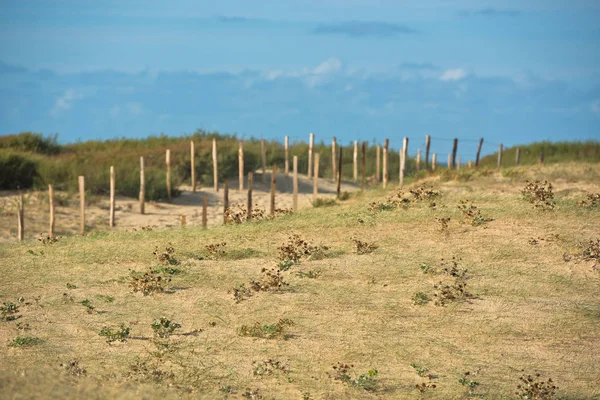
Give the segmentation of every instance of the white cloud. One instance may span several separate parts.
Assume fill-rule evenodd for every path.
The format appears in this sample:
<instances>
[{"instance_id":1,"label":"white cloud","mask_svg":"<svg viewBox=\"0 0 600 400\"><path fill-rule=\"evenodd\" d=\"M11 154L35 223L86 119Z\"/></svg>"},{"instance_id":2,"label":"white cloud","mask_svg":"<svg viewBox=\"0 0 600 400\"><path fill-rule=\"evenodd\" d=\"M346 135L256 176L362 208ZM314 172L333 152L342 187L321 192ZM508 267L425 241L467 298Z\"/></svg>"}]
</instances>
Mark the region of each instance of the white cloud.
<instances>
[{"instance_id":1,"label":"white cloud","mask_svg":"<svg viewBox=\"0 0 600 400\"><path fill-rule=\"evenodd\" d=\"M143 114L143 107L142 103L136 102L131 102L127 103L127 108L130 114L134 116L137 116Z\"/></svg>"},{"instance_id":2,"label":"white cloud","mask_svg":"<svg viewBox=\"0 0 600 400\"><path fill-rule=\"evenodd\" d=\"M63 95L57 98L53 107L50 112L51 116L56 117L62 112L71 109L73 103L77 100L83 99L83 95L77 92L74 89L68 88Z\"/></svg>"},{"instance_id":3,"label":"white cloud","mask_svg":"<svg viewBox=\"0 0 600 400\"><path fill-rule=\"evenodd\" d=\"M595 100L590 106L591 111L595 114L599 116L600 116L600 100Z\"/></svg>"},{"instance_id":4,"label":"white cloud","mask_svg":"<svg viewBox=\"0 0 600 400\"><path fill-rule=\"evenodd\" d=\"M461 68L456 68L458 69L449 69L443 72L439 79L442 81L457 81L462 79L466 77L467 75L466 71L465 70Z\"/></svg>"},{"instance_id":5,"label":"white cloud","mask_svg":"<svg viewBox=\"0 0 600 400\"><path fill-rule=\"evenodd\" d=\"M326 75L338 72L341 69L342 65L341 61L336 58L332 57L319 64L312 72L313 74L318 75Z\"/></svg>"}]
</instances>

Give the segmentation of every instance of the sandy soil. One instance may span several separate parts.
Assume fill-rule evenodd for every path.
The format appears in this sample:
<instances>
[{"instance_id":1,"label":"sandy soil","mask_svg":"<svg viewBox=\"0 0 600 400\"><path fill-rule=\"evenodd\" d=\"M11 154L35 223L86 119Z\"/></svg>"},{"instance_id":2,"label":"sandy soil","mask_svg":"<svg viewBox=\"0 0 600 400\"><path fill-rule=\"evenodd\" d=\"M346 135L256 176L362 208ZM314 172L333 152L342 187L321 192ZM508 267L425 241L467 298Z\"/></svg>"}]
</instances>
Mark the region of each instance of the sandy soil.
<instances>
[{"instance_id":1,"label":"sandy soil","mask_svg":"<svg viewBox=\"0 0 600 400\"><path fill-rule=\"evenodd\" d=\"M167 227L181 224L181 216L185 216L188 225L202 225L202 198L207 195L208 203L208 227L223 224L223 185L217 193L213 187L197 187L195 194L190 186L181 186L182 194L170 203L146 202L144 215L139 213L139 203L137 199L118 196L116 199L115 230L131 230L149 226L154 227ZM24 194L24 214L25 238L37 238L48 234L49 215L47 192L29 192ZM79 201L77 196L55 191L55 231L56 235L77 234L79 227ZM0 191L0 241L17 240L16 191ZM94 197L86 199L86 231L109 230L109 197ZM253 185L253 203L259 207L269 211L270 197L270 174L265 174L265 185L260 174L256 172ZM292 175L277 174L276 208L292 208ZM305 176L299 176L298 208L310 207L313 193L313 181ZM239 191L239 180L230 181L229 199L230 205L247 204L247 182L244 182L244 191ZM336 186L332 179L319 178L319 198L335 198ZM350 183L342 183L342 191L353 192L361 188Z\"/></svg>"}]
</instances>

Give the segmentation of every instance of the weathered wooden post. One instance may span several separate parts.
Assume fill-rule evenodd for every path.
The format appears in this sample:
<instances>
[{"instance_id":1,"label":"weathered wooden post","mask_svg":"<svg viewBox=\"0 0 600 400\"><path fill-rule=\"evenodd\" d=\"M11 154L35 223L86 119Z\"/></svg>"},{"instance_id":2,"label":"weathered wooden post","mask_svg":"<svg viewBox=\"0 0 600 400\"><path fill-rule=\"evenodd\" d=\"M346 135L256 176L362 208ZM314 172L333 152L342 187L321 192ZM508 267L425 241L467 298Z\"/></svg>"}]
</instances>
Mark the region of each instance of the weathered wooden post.
<instances>
[{"instance_id":1,"label":"weathered wooden post","mask_svg":"<svg viewBox=\"0 0 600 400\"><path fill-rule=\"evenodd\" d=\"M520 162L520 148L516 148L515 165L518 166Z\"/></svg>"},{"instance_id":2,"label":"weathered wooden post","mask_svg":"<svg viewBox=\"0 0 600 400\"><path fill-rule=\"evenodd\" d=\"M425 166L426 170L428 168L429 160L430 149L431 139L430 135L426 135L426 143L425 162Z\"/></svg>"},{"instance_id":3,"label":"weathered wooden post","mask_svg":"<svg viewBox=\"0 0 600 400\"><path fill-rule=\"evenodd\" d=\"M18 241L23 241L24 237L24 214L23 195L19 193L18 200L18 208L17 212L18 226Z\"/></svg>"},{"instance_id":4,"label":"weathered wooden post","mask_svg":"<svg viewBox=\"0 0 600 400\"><path fill-rule=\"evenodd\" d=\"M167 193L167 197L169 204L171 201L171 179L170 158L170 151L168 148L166 151L166 161L165 159L166 165L166 181Z\"/></svg>"},{"instance_id":5,"label":"weathered wooden post","mask_svg":"<svg viewBox=\"0 0 600 400\"><path fill-rule=\"evenodd\" d=\"M470 159L467 164L467 168L470 169L472 168L472 162Z\"/></svg>"},{"instance_id":6,"label":"weathered wooden post","mask_svg":"<svg viewBox=\"0 0 600 400\"><path fill-rule=\"evenodd\" d=\"M52 185L48 185L49 201L49 210L50 214L49 223L49 237L52 238L54 237L55 224L54 209L54 198L53 187Z\"/></svg>"},{"instance_id":7,"label":"weathered wooden post","mask_svg":"<svg viewBox=\"0 0 600 400\"><path fill-rule=\"evenodd\" d=\"M217 143L216 138L213 138L212 147L213 172L214 189L216 193L219 189L218 176L218 162L217 147Z\"/></svg>"},{"instance_id":8,"label":"weathered wooden post","mask_svg":"<svg viewBox=\"0 0 600 400\"><path fill-rule=\"evenodd\" d=\"M144 156L140 157L140 182L139 201L140 213L143 214L145 213L145 186L144 165Z\"/></svg>"},{"instance_id":9,"label":"weathered wooden post","mask_svg":"<svg viewBox=\"0 0 600 400\"><path fill-rule=\"evenodd\" d=\"M335 182L337 177L336 169L337 165L336 148L337 148L336 139L335 135L332 139L332 181Z\"/></svg>"},{"instance_id":10,"label":"weathered wooden post","mask_svg":"<svg viewBox=\"0 0 600 400\"><path fill-rule=\"evenodd\" d=\"M457 153L458 139L459 138L455 138L453 143L452 158L452 167L455 168L456 168Z\"/></svg>"},{"instance_id":11,"label":"weathered wooden post","mask_svg":"<svg viewBox=\"0 0 600 400\"><path fill-rule=\"evenodd\" d=\"M314 167L313 188L313 204L315 203L318 195L318 186L319 170L319 166L320 154L318 153L314 155Z\"/></svg>"},{"instance_id":12,"label":"weathered wooden post","mask_svg":"<svg viewBox=\"0 0 600 400\"><path fill-rule=\"evenodd\" d=\"M502 158L503 146L501 143L498 148L498 149L497 168L500 169L501 167Z\"/></svg>"},{"instance_id":13,"label":"weathered wooden post","mask_svg":"<svg viewBox=\"0 0 600 400\"><path fill-rule=\"evenodd\" d=\"M366 150L367 142L362 141L362 156L361 175L362 175L361 180L361 191L365 191L366 175Z\"/></svg>"},{"instance_id":14,"label":"weathered wooden post","mask_svg":"<svg viewBox=\"0 0 600 400\"><path fill-rule=\"evenodd\" d=\"M432 166L431 164L432 171L435 171L436 167L436 153L433 153L432 158Z\"/></svg>"},{"instance_id":15,"label":"weathered wooden post","mask_svg":"<svg viewBox=\"0 0 600 400\"><path fill-rule=\"evenodd\" d=\"M202 196L202 226L205 230L207 227L207 216L208 200L207 196Z\"/></svg>"},{"instance_id":16,"label":"weathered wooden post","mask_svg":"<svg viewBox=\"0 0 600 400\"><path fill-rule=\"evenodd\" d=\"M239 191L243 191L244 185L244 159L243 146L243 142L239 140L238 159L238 171L239 187Z\"/></svg>"},{"instance_id":17,"label":"weathered wooden post","mask_svg":"<svg viewBox=\"0 0 600 400\"><path fill-rule=\"evenodd\" d=\"M224 184L223 199L223 223L226 224L227 222L227 211L229 207L229 181L225 180Z\"/></svg>"},{"instance_id":18,"label":"weathered wooden post","mask_svg":"<svg viewBox=\"0 0 600 400\"><path fill-rule=\"evenodd\" d=\"M263 139L262 138L260 142L261 146L261 171L262 169L261 180L264 185L266 182L266 151L265 140Z\"/></svg>"},{"instance_id":19,"label":"weathered wooden post","mask_svg":"<svg viewBox=\"0 0 600 400\"><path fill-rule=\"evenodd\" d=\"M381 146L377 144L376 149L376 170L375 174L376 178L375 182L378 184L381 180L381 168L380 170L381 162L381 154L380 156L381 150Z\"/></svg>"},{"instance_id":20,"label":"weathered wooden post","mask_svg":"<svg viewBox=\"0 0 600 400\"><path fill-rule=\"evenodd\" d=\"M388 157L389 139L386 138L384 142L383 151L383 188L386 189L387 187L389 177L388 170Z\"/></svg>"},{"instance_id":21,"label":"weathered wooden post","mask_svg":"<svg viewBox=\"0 0 600 400\"><path fill-rule=\"evenodd\" d=\"M480 138L479 144L477 150L475 163L475 167L477 167L479 166L480 154L482 147L482 146L484 139L482 138Z\"/></svg>"},{"instance_id":22,"label":"weathered wooden post","mask_svg":"<svg viewBox=\"0 0 600 400\"><path fill-rule=\"evenodd\" d=\"M289 174L289 136L285 136L284 143L285 161L284 168L284 172L286 176Z\"/></svg>"},{"instance_id":23,"label":"weathered wooden post","mask_svg":"<svg viewBox=\"0 0 600 400\"><path fill-rule=\"evenodd\" d=\"M298 158L297 156L293 156L293 205L292 207L294 212L296 212L298 207Z\"/></svg>"},{"instance_id":24,"label":"weathered wooden post","mask_svg":"<svg viewBox=\"0 0 600 400\"><path fill-rule=\"evenodd\" d=\"M416 165L416 170L417 172L420 171L421 157L421 149L419 149L417 150Z\"/></svg>"},{"instance_id":25,"label":"weathered wooden post","mask_svg":"<svg viewBox=\"0 0 600 400\"><path fill-rule=\"evenodd\" d=\"M309 139L308 162L308 170L307 175L309 179L312 175L312 168L313 156L314 138L314 134L310 132Z\"/></svg>"},{"instance_id":26,"label":"weathered wooden post","mask_svg":"<svg viewBox=\"0 0 600 400\"><path fill-rule=\"evenodd\" d=\"M193 141L190 141L190 152L191 162L190 160L191 175L192 191L196 193L196 187L195 166L195 146Z\"/></svg>"},{"instance_id":27,"label":"weathered wooden post","mask_svg":"<svg viewBox=\"0 0 600 400\"><path fill-rule=\"evenodd\" d=\"M401 186L403 184L406 167L406 163L408 148L408 141L409 141L407 137L403 137L403 144L401 161L400 166L400 182Z\"/></svg>"},{"instance_id":28,"label":"weathered wooden post","mask_svg":"<svg viewBox=\"0 0 600 400\"><path fill-rule=\"evenodd\" d=\"M248 176L248 183L247 204L247 221L250 221L252 218L252 210L253 204L252 206L253 198L252 200L253 180L253 173L249 171Z\"/></svg>"},{"instance_id":29,"label":"weathered wooden post","mask_svg":"<svg viewBox=\"0 0 600 400\"><path fill-rule=\"evenodd\" d=\"M115 175L114 166L110 166L110 189L109 212L109 225L111 228L114 227L115 223Z\"/></svg>"},{"instance_id":30,"label":"weathered wooden post","mask_svg":"<svg viewBox=\"0 0 600 400\"><path fill-rule=\"evenodd\" d=\"M276 176L277 168L275 163L272 164L271 185L271 193L270 202L270 215L273 216L275 215L275 207L276 185Z\"/></svg>"},{"instance_id":31,"label":"weathered wooden post","mask_svg":"<svg viewBox=\"0 0 600 400\"><path fill-rule=\"evenodd\" d=\"M82 236L85 232L85 185L84 176L79 176L78 179L79 186L80 208L80 233Z\"/></svg>"},{"instance_id":32,"label":"weathered wooden post","mask_svg":"<svg viewBox=\"0 0 600 400\"><path fill-rule=\"evenodd\" d=\"M358 181L358 141L354 141L353 163L353 179L356 184Z\"/></svg>"},{"instance_id":33,"label":"weathered wooden post","mask_svg":"<svg viewBox=\"0 0 600 400\"><path fill-rule=\"evenodd\" d=\"M447 168L450 169L452 168L452 161L451 154L448 154L447 164Z\"/></svg>"}]
</instances>

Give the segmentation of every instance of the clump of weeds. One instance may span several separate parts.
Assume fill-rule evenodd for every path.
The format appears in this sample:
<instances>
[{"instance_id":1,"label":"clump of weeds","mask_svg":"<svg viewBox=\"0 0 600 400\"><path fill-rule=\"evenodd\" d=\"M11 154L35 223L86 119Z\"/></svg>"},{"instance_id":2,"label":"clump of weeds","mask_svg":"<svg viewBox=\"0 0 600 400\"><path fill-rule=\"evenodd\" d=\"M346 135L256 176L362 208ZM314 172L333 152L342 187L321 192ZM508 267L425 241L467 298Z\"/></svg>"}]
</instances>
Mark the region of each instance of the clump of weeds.
<instances>
[{"instance_id":1,"label":"clump of weeds","mask_svg":"<svg viewBox=\"0 0 600 400\"><path fill-rule=\"evenodd\" d=\"M421 292L417 292L412 296L412 301L414 305L425 305L430 302L430 298L429 297L426 293Z\"/></svg>"},{"instance_id":2,"label":"clump of weeds","mask_svg":"<svg viewBox=\"0 0 600 400\"><path fill-rule=\"evenodd\" d=\"M179 261L174 257L175 251L173 244L169 243L164 251L160 251L158 247L155 247L153 254L159 262L169 265L178 265Z\"/></svg>"},{"instance_id":3,"label":"clump of weeds","mask_svg":"<svg viewBox=\"0 0 600 400\"><path fill-rule=\"evenodd\" d=\"M593 208L600 208L600 193L588 193L585 199L577 203L578 207Z\"/></svg>"},{"instance_id":4,"label":"clump of weeds","mask_svg":"<svg viewBox=\"0 0 600 400\"><path fill-rule=\"evenodd\" d=\"M239 303L251 297L252 295L252 291L247 287L243 284L240 284L232 289L233 298L236 303Z\"/></svg>"},{"instance_id":5,"label":"clump of weeds","mask_svg":"<svg viewBox=\"0 0 600 400\"><path fill-rule=\"evenodd\" d=\"M308 272L298 271L296 272L296 276L298 276L300 278L304 278L315 279L319 277L321 272L313 270L309 270Z\"/></svg>"},{"instance_id":6,"label":"clump of weeds","mask_svg":"<svg viewBox=\"0 0 600 400\"><path fill-rule=\"evenodd\" d=\"M474 297L467 290L468 269L459 268L458 263L460 259L453 257L449 262L442 260L441 272L453 279L449 282L445 281L441 281L433 287L437 290L434 295L435 299L434 304L438 306L444 306L451 302L458 302Z\"/></svg>"},{"instance_id":7,"label":"clump of weeds","mask_svg":"<svg viewBox=\"0 0 600 400\"><path fill-rule=\"evenodd\" d=\"M472 372L468 371L467 371L458 379L458 383L460 383L463 387L467 389L469 395L473 395L475 391L475 390L480 384L478 381L474 380L474 375L476 375L479 371L477 370Z\"/></svg>"},{"instance_id":8,"label":"clump of weeds","mask_svg":"<svg viewBox=\"0 0 600 400\"><path fill-rule=\"evenodd\" d=\"M131 271L131 279L128 285L133 288L133 292L140 292L145 296L164 292L166 285L171 281L171 277L156 269L150 268L147 272L142 273L135 271Z\"/></svg>"},{"instance_id":9,"label":"clump of weeds","mask_svg":"<svg viewBox=\"0 0 600 400\"><path fill-rule=\"evenodd\" d=\"M335 199L320 198L320 197L315 199L315 200L311 202L312 206L316 208L321 207L329 207L337 205L337 203Z\"/></svg>"},{"instance_id":10,"label":"clump of weeds","mask_svg":"<svg viewBox=\"0 0 600 400\"><path fill-rule=\"evenodd\" d=\"M119 327L113 329L105 326L100 330L99 335L106 338L106 342L110 344L117 342L126 342L130 335L131 329L130 327L126 327L122 322Z\"/></svg>"},{"instance_id":11,"label":"clump of weeds","mask_svg":"<svg viewBox=\"0 0 600 400\"><path fill-rule=\"evenodd\" d=\"M249 298L253 295L253 292L278 292L282 291L284 287L289 286L289 283L285 281L281 273L281 271L275 268L268 269L262 267L261 271L263 275L262 279L258 280L251 279L248 286L241 284L232 289L233 297L236 303L238 303Z\"/></svg>"},{"instance_id":12,"label":"clump of weeds","mask_svg":"<svg viewBox=\"0 0 600 400\"><path fill-rule=\"evenodd\" d=\"M430 376L430 374L428 374L429 368L425 366L419 365L415 363L411 363L410 365L420 377L429 378Z\"/></svg>"},{"instance_id":13,"label":"clump of weeds","mask_svg":"<svg viewBox=\"0 0 600 400\"><path fill-rule=\"evenodd\" d=\"M220 258L225 256L226 254L225 248L227 244L226 242L223 242L219 243L215 243L206 245L205 248L206 251L209 256L209 258L214 259Z\"/></svg>"},{"instance_id":14,"label":"clump of weeds","mask_svg":"<svg viewBox=\"0 0 600 400\"><path fill-rule=\"evenodd\" d=\"M53 236L45 235L47 236L42 236L38 238L38 242L39 240L45 246L54 244L58 242L61 238L60 236Z\"/></svg>"},{"instance_id":15,"label":"clump of weeds","mask_svg":"<svg viewBox=\"0 0 600 400\"><path fill-rule=\"evenodd\" d=\"M520 191L524 199L534 205L535 208L546 210L554 209L555 205L553 189L552 184L546 181L542 182L536 180L535 182L526 181L526 186Z\"/></svg>"},{"instance_id":16,"label":"clump of weeds","mask_svg":"<svg viewBox=\"0 0 600 400\"><path fill-rule=\"evenodd\" d=\"M519 379L519 383L517 386L517 390L515 393L519 399L530 400L551 400L555 399L556 391L558 388L554 383L552 379L550 378L546 381L542 379L539 373L532 375L525 375L523 370L523 374Z\"/></svg>"},{"instance_id":17,"label":"clump of weeds","mask_svg":"<svg viewBox=\"0 0 600 400\"><path fill-rule=\"evenodd\" d=\"M484 218L481 214L481 210L470 202L462 199L457 207L461 212L464 219L463 223L468 224L475 227L484 225L488 222L494 220L489 218Z\"/></svg>"},{"instance_id":18,"label":"clump of weeds","mask_svg":"<svg viewBox=\"0 0 600 400\"><path fill-rule=\"evenodd\" d=\"M431 187L429 187L422 185L410 191L410 193L413 197L412 202L428 202L429 207L433 209L437 206L434 200L438 199L442 197L442 192L435 190Z\"/></svg>"},{"instance_id":19,"label":"clump of weeds","mask_svg":"<svg viewBox=\"0 0 600 400\"><path fill-rule=\"evenodd\" d=\"M19 311L19 305L16 304L11 302L4 302L0 307L0 316L2 320L7 321L13 321L21 317L18 313Z\"/></svg>"},{"instance_id":20,"label":"clump of weeds","mask_svg":"<svg viewBox=\"0 0 600 400\"><path fill-rule=\"evenodd\" d=\"M172 321L165 317L161 317L158 319L154 320L151 326L154 332L154 336L158 338L164 339L169 338L173 334L175 330L181 328L181 324Z\"/></svg>"},{"instance_id":21,"label":"clump of weeds","mask_svg":"<svg viewBox=\"0 0 600 400\"><path fill-rule=\"evenodd\" d=\"M69 375L79 377L83 376L87 376L87 371L84 367L79 364L79 361L75 360L64 363L60 363L60 367L65 369L65 370Z\"/></svg>"},{"instance_id":22,"label":"clump of weeds","mask_svg":"<svg viewBox=\"0 0 600 400\"><path fill-rule=\"evenodd\" d=\"M588 244L579 245L583 249L580 253L573 255L569 255L565 252L563 255L564 262L568 262L573 260L580 261L589 261L593 262L592 269L595 270L600 270L600 238L595 240L590 240Z\"/></svg>"},{"instance_id":23,"label":"clump of weeds","mask_svg":"<svg viewBox=\"0 0 600 400\"><path fill-rule=\"evenodd\" d=\"M67 283L66 285L67 289L76 289L79 287L75 285L70 283Z\"/></svg>"},{"instance_id":24,"label":"clump of weeds","mask_svg":"<svg viewBox=\"0 0 600 400\"><path fill-rule=\"evenodd\" d=\"M290 370L288 365L280 361L272 359L268 359L260 362L256 361L252 361L253 369L253 376L258 377L271 376L277 374L289 374Z\"/></svg>"},{"instance_id":25,"label":"clump of weeds","mask_svg":"<svg viewBox=\"0 0 600 400\"><path fill-rule=\"evenodd\" d=\"M125 378L134 380L138 382L161 384L167 382L172 381L175 377L174 373L170 371L166 371L160 368L157 361L142 360L138 358L129 366L129 370L124 374Z\"/></svg>"},{"instance_id":26,"label":"clump of weeds","mask_svg":"<svg viewBox=\"0 0 600 400\"><path fill-rule=\"evenodd\" d=\"M260 389L258 388L253 389L249 388L246 388L244 392L241 395L243 398L253 400L259 400L263 399L263 397L260 393Z\"/></svg>"},{"instance_id":27,"label":"clump of weeds","mask_svg":"<svg viewBox=\"0 0 600 400\"><path fill-rule=\"evenodd\" d=\"M353 252L359 255L369 254L376 250L379 246L374 243L370 243L361 241L356 238L351 238L351 239L353 243Z\"/></svg>"},{"instance_id":28,"label":"clump of weeds","mask_svg":"<svg viewBox=\"0 0 600 400\"><path fill-rule=\"evenodd\" d=\"M445 237L449 236L449 223L451 219L450 217L447 217L443 218L438 218L434 219L439 223L439 230Z\"/></svg>"},{"instance_id":29,"label":"clump of weeds","mask_svg":"<svg viewBox=\"0 0 600 400\"><path fill-rule=\"evenodd\" d=\"M297 234L293 234L288 237L287 241L278 247L278 266L279 270L284 271L288 269L293 265L298 263L303 259L319 259L325 257L326 251L330 249L326 246L317 246L306 241Z\"/></svg>"},{"instance_id":30,"label":"clump of weeds","mask_svg":"<svg viewBox=\"0 0 600 400\"><path fill-rule=\"evenodd\" d=\"M237 328L237 334L240 336L244 336L271 339L281 339L288 340L291 336L288 332L288 328L295 325L294 321L288 318L284 318L273 324L262 324L257 322L253 325L243 325L239 328Z\"/></svg>"},{"instance_id":31,"label":"clump of weeds","mask_svg":"<svg viewBox=\"0 0 600 400\"><path fill-rule=\"evenodd\" d=\"M354 365L339 362L332 366L333 372L329 374L330 378L348 385L352 387L359 388L371 392L375 392L379 386L379 382L377 378L378 374L378 370L374 368L367 371L367 373L356 376L356 375L353 371Z\"/></svg>"},{"instance_id":32,"label":"clump of weeds","mask_svg":"<svg viewBox=\"0 0 600 400\"><path fill-rule=\"evenodd\" d=\"M91 303L89 299L85 299L80 303L85 307L88 314L92 314L95 308Z\"/></svg>"},{"instance_id":33,"label":"clump of weeds","mask_svg":"<svg viewBox=\"0 0 600 400\"><path fill-rule=\"evenodd\" d=\"M15 338L9 343L9 347L30 347L44 343L41 339L34 337L19 336Z\"/></svg>"}]
</instances>

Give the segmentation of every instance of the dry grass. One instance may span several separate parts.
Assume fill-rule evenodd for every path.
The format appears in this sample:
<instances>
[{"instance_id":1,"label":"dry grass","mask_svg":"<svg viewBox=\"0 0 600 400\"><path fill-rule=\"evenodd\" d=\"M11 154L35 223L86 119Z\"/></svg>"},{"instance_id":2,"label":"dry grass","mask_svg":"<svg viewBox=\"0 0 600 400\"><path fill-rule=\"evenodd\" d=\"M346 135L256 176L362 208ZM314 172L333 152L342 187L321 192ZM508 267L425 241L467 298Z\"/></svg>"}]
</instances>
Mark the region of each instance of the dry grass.
<instances>
[{"instance_id":1,"label":"dry grass","mask_svg":"<svg viewBox=\"0 0 600 400\"><path fill-rule=\"evenodd\" d=\"M599 272L592 269L592 263L562 260L563 253L577 254L579 244L599 237L600 212L575 205L588 192L599 192L600 166L574 164L567 166L521 168L507 176L496 174L443 182L431 177L427 182L443 193L434 210L425 204L372 214L367 205L390 194L377 189L332 208L316 208L269 221L203 230L189 227L66 237L48 246L36 241L0 244L1 302L19 303L20 319L0 322L0 387L7 398L249 398L257 390L264 398L315 399L372 398L409 399L421 397L415 386L427 381L436 385L421 396L426 399L457 399L475 396L457 381L468 371L479 371L471 378L480 384L472 391L489 399L513 398L523 370L552 378L559 388L558 399L591 399L600 397ZM279 246L295 232L315 245L330 247L326 258L298 262L282 274L289 284L284 291L258 292L239 304L232 299L231 288L261 278L261 269L275 267ZM448 259L460 257L459 267L468 269L468 290L475 297L441 306L412 304L414 293L422 292L433 298L435 283L452 278L441 273L441 258ZM129 288L130 271L162 266L152 254L156 247L162 249L173 244L177 270L163 293L144 296ZM554 184L556 207L551 211L535 210L519 194L527 179L547 179ZM239 327L274 324L285 318L294 322L273 339L240 336ZM475 227L461 223L459 200L471 200L491 222ZM150 324L163 316L183 326L168 338L157 342ZM110 344L97 333L105 326L116 328L123 323L132 330L127 342ZM207 243L227 242L227 251L238 256L201 259ZM286 372L255 375L252 368L268 359L286 366ZM330 377L336 363L353 364L350 385ZM379 246L376 252L364 255L353 254L353 237ZM365 390L358 376L377 369L375 390ZM29 347L7 346L18 336L36 337L43 341ZM451 217L447 235L440 233L435 218ZM420 377L410 363L427 367L432 378ZM301 278L297 272L320 271L316 279ZM437 270L437 274L424 274L420 267L423 262ZM90 314L80 302L88 298L95 308ZM530 244L531 237L554 238Z\"/></svg>"}]
</instances>

